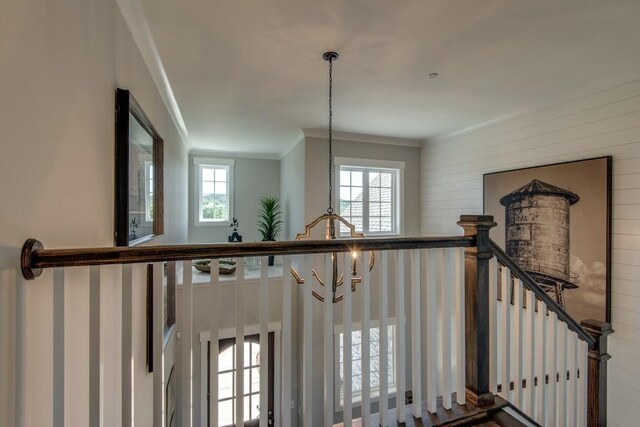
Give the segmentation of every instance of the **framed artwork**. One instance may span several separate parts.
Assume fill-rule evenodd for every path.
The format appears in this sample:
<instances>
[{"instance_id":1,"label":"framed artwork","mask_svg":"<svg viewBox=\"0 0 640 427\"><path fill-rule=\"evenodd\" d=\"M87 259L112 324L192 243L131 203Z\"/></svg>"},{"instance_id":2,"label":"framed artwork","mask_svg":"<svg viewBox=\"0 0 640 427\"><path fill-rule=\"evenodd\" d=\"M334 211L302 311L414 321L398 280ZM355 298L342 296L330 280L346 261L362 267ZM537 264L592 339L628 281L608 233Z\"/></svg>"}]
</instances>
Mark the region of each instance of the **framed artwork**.
<instances>
[{"instance_id":1,"label":"framed artwork","mask_svg":"<svg viewBox=\"0 0 640 427\"><path fill-rule=\"evenodd\" d=\"M493 216L498 225L491 232L491 238L552 297L577 321L592 319L610 322L611 314L610 278L611 272L611 171L612 157L603 157L486 174L483 178L483 191L484 213Z\"/></svg>"},{"instance_id":2,"label":"framed artwork","mask_svg":"<svg viewBox=\"0 0 640 427\"><path fill-rule=\"evenodd\" d=\"M163 141L137 102L128 90L116 89L116 121L115 134L116 138L115 161L115 246L134 246L152 239L163 234L164 227L163 170Z\"/></svg>"}]
</instances>

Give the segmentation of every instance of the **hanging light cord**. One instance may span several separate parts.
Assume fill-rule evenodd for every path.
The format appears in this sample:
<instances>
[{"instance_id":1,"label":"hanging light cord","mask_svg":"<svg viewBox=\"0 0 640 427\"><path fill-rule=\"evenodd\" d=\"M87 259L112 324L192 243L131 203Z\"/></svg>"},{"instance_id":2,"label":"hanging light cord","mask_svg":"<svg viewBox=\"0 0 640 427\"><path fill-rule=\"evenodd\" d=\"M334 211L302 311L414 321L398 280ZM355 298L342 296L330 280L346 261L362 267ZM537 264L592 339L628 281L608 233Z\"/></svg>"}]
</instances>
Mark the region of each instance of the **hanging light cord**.
<instances>
[{"instance_id":1,"label":"hanging light cord","mask_svg":"<svg viewBox=\"0 0 640 427\"><path fill-rule=\"evenodd\" d=\"M333 185L332 187L333 179L333 164L332 141L332 68L333 58L329 56L329 200L327 212L329 214L333 214L334 211L333 206Z\"/></svg>"}]
</instances>

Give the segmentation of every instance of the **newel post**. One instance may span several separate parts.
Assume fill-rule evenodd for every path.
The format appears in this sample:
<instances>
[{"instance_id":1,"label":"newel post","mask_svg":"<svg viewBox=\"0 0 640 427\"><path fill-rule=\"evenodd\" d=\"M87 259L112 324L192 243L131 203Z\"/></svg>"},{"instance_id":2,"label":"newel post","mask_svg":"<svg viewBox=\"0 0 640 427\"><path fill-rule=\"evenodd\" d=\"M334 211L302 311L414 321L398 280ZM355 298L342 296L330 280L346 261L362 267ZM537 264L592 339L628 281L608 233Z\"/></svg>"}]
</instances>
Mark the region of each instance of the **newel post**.
<instances>
[{"instance_id":1,"label":"newel post","mask_svg":"<svg viewBox=\"0 0 640 427\"><path fill-rule=\"evenodd\" d=\"M607 422L607 362L611 357L607 352L607 338L613 331L610 323L600 321L592 319L581 321L581 326L591 335L596 339L596 344L595 348L589 348L587 381L588 387L587 401L588 411L587 423L588 427L602 426L606 426Z\"/></svg>"},{"instance_id":2,"label":"newel post","mask_svg":"<svg viewBox=\"0 0 640 427\"><path fill-rule=\"evenodd\" d=\"M492 216L484 215L462 215L458 223L464 230L465 236L476 236L476 245L465 249L465 340L466 362L466 400L476 406L490 405L494 403L494 394L490 391L489 378L489 262L493 255L489 248L489 230L496 225Z\"/></svg>"}]
</instances>

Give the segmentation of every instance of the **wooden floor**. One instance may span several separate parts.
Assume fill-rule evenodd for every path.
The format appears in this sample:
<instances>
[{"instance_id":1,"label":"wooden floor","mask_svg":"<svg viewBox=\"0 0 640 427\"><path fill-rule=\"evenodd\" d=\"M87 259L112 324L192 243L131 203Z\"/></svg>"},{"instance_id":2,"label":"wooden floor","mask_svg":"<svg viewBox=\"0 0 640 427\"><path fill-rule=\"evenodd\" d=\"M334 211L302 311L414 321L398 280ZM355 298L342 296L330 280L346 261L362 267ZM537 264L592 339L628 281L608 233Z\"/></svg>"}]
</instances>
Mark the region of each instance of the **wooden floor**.
<instances>
[{"instance_id":1,"label":"wooden floor","mask_svg":"<svg viewBox=\"0 0 640 427\"><path fill-rule=\"evenodd\" d=\"M425 427L474 425L475 426L509 426L514 425L516 426L523 425L519 423L515 424L509 422L508 417L498 415L501 409L509 405L507 401L496 395L494 405L481 408L482 409L469 407L455 403L455 393L452 399L453 402L451 410L447 410L442 407L441 397L437 401L437 410L435 414L428 413L426 402L423 402L422 409L422 418L418 419L414 418L411 411L411 405L405 406L406 414L406 423L401 424L396 421L396 409L389 410L389 420L395 421L388 426ZM376 414L372 416L370 427L375 427L379 426L379 416ZM363 427L361 419L353 420L352 426L357 427ZM344 427L344 423L339 423L334 427Z\"/></svg>"}]
</instances>

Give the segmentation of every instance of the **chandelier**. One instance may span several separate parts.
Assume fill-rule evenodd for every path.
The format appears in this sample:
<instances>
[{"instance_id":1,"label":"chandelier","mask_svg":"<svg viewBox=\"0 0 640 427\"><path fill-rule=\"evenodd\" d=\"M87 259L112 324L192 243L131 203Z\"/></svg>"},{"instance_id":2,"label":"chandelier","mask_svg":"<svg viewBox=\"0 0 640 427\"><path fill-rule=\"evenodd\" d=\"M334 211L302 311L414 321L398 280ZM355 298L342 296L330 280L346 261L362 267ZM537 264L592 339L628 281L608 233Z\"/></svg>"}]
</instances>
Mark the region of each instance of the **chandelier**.
<instances>
[{"instance_id":1,"label":"chandelier","mask_svg":"<svg viewBox=\"0 0 640 427\"><path fill-rule=\"evenodd\" d=\"M363 238L364 234L356 232L355 226L350 223L340 215L336 214L333 208L333 177L334 173L332 131L332 89L333 83L332 74L334 61L338 59L338 53L332 51L323 53L323 59L329 63L329 154L328 183L329 194L327 211L323 214L305 226L305 232L297 234L295 241L311 238L312 229L320 224L325 224L325 240L336 240L336 221L347 229L351 238ZM332 286L332 302L336 303L344 299L344 292L338 296L338 288L344 285L347 265L344 266L345 272L341 274L338 273L338 254L334 251L331 255L332 261L332 278L322 279L315 269L311 270L312 277L322 286ZM355 249L351 251L352 259L349 275L350 291L354 292L357 284L362 283L362 278L358 276L357 266L358 262L358 253ZM293 266L290 271L298 284L303 284L304 280ZM367 268L372 269L375 262L375 255L372 251ZM312 289L313 296L320 301L325 301L324 297Z\"/></svg>"}]
</instances>

